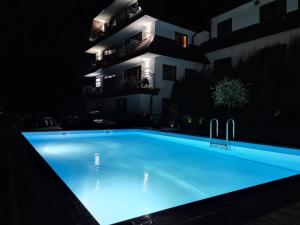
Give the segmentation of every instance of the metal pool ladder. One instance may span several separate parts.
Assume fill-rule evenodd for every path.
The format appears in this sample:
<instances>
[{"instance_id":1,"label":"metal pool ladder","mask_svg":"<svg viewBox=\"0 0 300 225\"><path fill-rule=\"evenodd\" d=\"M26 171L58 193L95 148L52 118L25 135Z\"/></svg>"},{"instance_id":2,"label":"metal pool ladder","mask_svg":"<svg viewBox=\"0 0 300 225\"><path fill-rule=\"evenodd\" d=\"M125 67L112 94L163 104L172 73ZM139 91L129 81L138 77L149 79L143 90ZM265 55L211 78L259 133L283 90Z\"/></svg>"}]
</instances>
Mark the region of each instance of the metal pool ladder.
<instances>
[{"instance_id":1,"label":"metal pool ladder","mask_svg":"<svg viewBox=\"0 0 300 225\"><path fill-rule=\"evenodd\" d=\"M230 149L229 140L229 125L231 122L232 126L232 139L235 139L235 121L233 119L229 119L228 121L227 119L226 126L226 141L227 149Z\"/></svg>"},{"instance_id":2,"label":"metal pool ladder","mask_svg":"<svg viewBox=\"0 0 300 225\"><path fill-rule=\"evenodd\" d=\"M216 125L216 137L220 136L219 135L219 124L218 119L215 118L211 120L210 123L210 147L214 146L213 145L213 139L212 134L213 124L215 121Z\"/></svg>"},{"instance_id":3,"label":"metal pool ladder","mask_svg":"<svg viewBox=\"0 0 300 225\"><path fill-rule=\"evenodd\" d=\"M232 119L227 120L226 125L226 142L225 144L221 143L214 143L213 140L213 127L214 121L216 124L216 139L219 135L219 124L218 119L215 118L210 121L210 147L213 147L220 148L228 150L230 149L229 136L229 128L230 122L232 125L232 139L235 139L235 121Z\"/></svg>"}]
</instances>

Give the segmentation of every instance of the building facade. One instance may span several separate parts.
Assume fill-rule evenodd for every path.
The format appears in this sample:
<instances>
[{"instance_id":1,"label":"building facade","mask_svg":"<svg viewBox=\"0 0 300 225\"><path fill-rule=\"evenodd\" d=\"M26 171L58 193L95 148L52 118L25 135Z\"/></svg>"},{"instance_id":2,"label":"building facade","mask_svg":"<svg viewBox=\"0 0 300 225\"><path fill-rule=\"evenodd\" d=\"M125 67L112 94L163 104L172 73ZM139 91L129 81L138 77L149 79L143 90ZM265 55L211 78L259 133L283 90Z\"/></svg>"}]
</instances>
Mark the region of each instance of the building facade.
<instances>
[{"instance_id":1,"label":"building facade","mask_svg":"<svg viewBox=\"0 0 300 225\"><path fill-rule=\"evenodd\" d=\"M241 59L245 60L250 56L264 48L278 45L286 49L293 39L300 36L300 0L242 0L212 9L207 28L197 32L192 29L162 19L152 13L147 7L142 0L116 0L94 18L90 39L91 45L87 53L94 55L95 61L86 77L93 77L93 85L84 88L84 95L90 108L97 108L109 113L116 110L131 114L142 113L149 113L160 114L165 111L171 96L174 82L188 77L205 75L210 78L219 79L229 75L232 69L238 64Z\"/></svg>"},{"instance_id":2,"label":"building facade","mask_svg":"<svg viewBox=\"0 0 300 225\"><path fill-rule=\"evenodd\" d=\"M210 37L201 47L202 51L207 57L211 63L207 68L207 73L211 74L214 78L219 79L225 76L229 76L232 68L236 67L241 60L245 61L247 58L265 48L277 46L284 50L288 49L289 45L295 38L300 36L300 4L299 0L248 0L221 10L211 17L210 24Z\"/></svg>"},{"instance_id":3,"label":"building facade","mask_svg":"<svg viewBox=\"0 0 300 225\"><path fill-rule=\"evenodd\" d=\"M86 52L90 54L94 54L95 62L86 77L93 77L95 82L95 87L86 87L84 92L89 98L88 104L103 109L104 112L111 113L115 111L132 114L147 113L161 114L165 109L172 92L173 85L176 80L180 80L187 76L197 76L208 62L204 56L200 54L199 41L202 37L197 32L159 19L150 15L145 9L140 6L138 1L132 1L116 0L99 14L94 20L90 39L93 45Z\"/></svg>"}]
</instances>

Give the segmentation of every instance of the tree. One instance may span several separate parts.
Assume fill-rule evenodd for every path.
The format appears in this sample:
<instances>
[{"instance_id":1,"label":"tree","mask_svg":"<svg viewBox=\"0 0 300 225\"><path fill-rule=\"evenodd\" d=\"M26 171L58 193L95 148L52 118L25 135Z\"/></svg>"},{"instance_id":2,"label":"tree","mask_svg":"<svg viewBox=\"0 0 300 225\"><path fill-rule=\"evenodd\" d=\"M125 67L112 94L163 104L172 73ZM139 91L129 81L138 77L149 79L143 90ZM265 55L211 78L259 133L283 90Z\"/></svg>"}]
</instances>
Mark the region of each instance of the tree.
<instances>
[{"instance_id":1,"label":"tree","mask_svg":"<svg viewBox=\"0 0 300 225\"><path fill-rule=\"evenodd\" d=\"M242 107L249 102L248 97L249 99L249 92L241 81L236 79L230 79L226 78L223 80L218 82L213 89L212 97L213 97L215 106L223 106L227 107L228 111L228 116L230 116L232 108L238 108Z\"/></svg>"}]
</instances>

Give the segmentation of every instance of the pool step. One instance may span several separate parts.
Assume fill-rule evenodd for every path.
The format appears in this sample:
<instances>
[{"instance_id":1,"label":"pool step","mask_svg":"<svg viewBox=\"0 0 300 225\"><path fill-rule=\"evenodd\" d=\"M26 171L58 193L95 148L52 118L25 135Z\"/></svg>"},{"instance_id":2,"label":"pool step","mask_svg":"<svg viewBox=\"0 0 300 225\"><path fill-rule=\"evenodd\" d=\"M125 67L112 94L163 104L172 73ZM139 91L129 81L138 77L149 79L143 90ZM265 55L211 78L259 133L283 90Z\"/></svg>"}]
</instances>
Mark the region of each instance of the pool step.
<instances>
[{"instance_id":1,"label":"pool step","mask_svg":"<svg viewBox=\"0 0 300 225\"><path fill-rule=\"evenodd\" d=\"M210 145L211 146L209 147L222 149L229 150L229 145L224 144L220 143L215 143L211 142Z\"/></svg>"}]
</instances>

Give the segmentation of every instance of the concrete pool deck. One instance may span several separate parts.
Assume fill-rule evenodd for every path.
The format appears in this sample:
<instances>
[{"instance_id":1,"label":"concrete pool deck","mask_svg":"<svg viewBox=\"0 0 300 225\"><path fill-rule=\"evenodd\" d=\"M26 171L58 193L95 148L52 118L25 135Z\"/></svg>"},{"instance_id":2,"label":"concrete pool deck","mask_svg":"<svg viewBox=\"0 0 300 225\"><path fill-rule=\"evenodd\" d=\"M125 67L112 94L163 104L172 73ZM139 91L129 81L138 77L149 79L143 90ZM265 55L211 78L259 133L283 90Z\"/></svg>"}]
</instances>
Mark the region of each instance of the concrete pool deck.
<instances>
[{"instance_id":1,"label":"concrete pool deck","mask_svg":"<svg viewBox=\"0 0 300 225\"><path fill-rule=\"evenodd\" d=\"M0 133L0 144L2 155L0 159L1 171L1 176L5 181L1 186L2 200L0 204L1 208L1 224L28 224L32 225L73 224L79 225L88 224L97 224L88 211L83 207L72 193L47 165L24 139L20 134L13 132L8 132L4 133ZM253 225L260 225L283 224L288 225L300 224L300 220L298 214L300 215L300 176L297 176L264 185L209 199L199 204L193 204L188 207L178 207L173 210L167 210L164 212L153 213L152 225L183 224L189 225L196 224L223 224L238 225L242 224ZM132 224L130 221L121 224ZM140 222L146 222L141 217Z\"/></svg>"},{"instance_id":2,"label":"concrete pool deck","mask_svg":"<svg viewBox=\"0 0 300 225\"><path fill-rule=\"evenodd\" d=\"M271 145L282 146L286 146L300 148L300 144L299 133L298 129L293 128L289 129L285 128L286 129L272 128L274 129L269 128L249 129L240 129L237 127L236 133L237 139L241 141L257 143ZM165 127L160 129L160 131L172 132L182 134L187 134L199 136L204 136L209 137L209 128L205 129L193 129L173 128L169 128ZM225 132L222 133L225 139Z\"/></svg>"},{"instance_id":3,"label":"concrete pool deck","mask_svg":"<svg viewBox=\"0 0 300 225\"><path fill-rule=\"evenodd\" d=\"M82 225L86 224L95 225L97 224L89 213L79 202L73 194L68 189L40 158L31 150L31 146L23 141L20 135L12 132L0 133L1 153L0 164L5 167L1 170L4 176L0 176L6 180L1 185L4 190L1 189L2 197L1 203L4 207L4 216L0 223L5 224L21 225L26 224L30 225L67 224Z\"/></svg>"}]
</instances>

